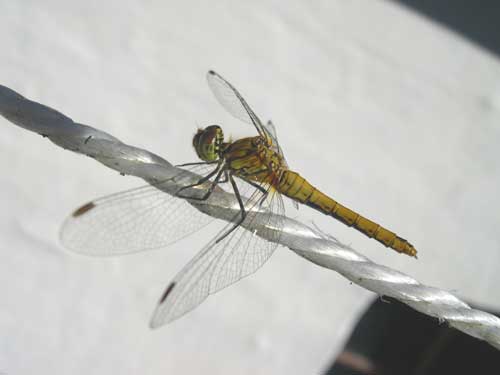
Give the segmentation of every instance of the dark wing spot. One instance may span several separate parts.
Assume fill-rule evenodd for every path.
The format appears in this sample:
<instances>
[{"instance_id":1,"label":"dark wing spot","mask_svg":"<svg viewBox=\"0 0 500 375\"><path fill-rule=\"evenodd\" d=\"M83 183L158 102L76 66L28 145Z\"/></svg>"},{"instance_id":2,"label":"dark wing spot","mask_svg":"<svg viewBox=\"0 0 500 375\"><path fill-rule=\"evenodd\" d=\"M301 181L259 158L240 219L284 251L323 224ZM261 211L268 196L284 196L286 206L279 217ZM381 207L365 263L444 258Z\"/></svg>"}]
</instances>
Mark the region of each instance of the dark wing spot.
<instances>
[{"instance_id":1,"label":"dark wing spot","mask_svg":"<svg viewBox=\"0 0 500 375\"><path fill-rule=\"evenodd\" d=\"M207 72L211 75L215 75L215 72L213 70L209 70L209 72Z\"/></svg>"},{"instance_id":2,"label":"dark wing spot","mask_svg":"<svg viewBox=\"0 0 500 375\"><path fill-rule=\"evenodd\" d=\"M82 206L73 212L72 216L74 217L78 217L84 214L95 207L95 204L92 202L90 202Z\"/></svg>"},{"instance_id":3,"label":"dark wing spot","mask_svg":"<svg viewBox=\"0 0 500 375\"><path fill-rule=\"evenodd\" d=\"M160 302L160 304L164 302L170 293L173 289L176 284L175 282L172 282L167 288L161 298L159 304Z\"/></svg>"}]
</instances>

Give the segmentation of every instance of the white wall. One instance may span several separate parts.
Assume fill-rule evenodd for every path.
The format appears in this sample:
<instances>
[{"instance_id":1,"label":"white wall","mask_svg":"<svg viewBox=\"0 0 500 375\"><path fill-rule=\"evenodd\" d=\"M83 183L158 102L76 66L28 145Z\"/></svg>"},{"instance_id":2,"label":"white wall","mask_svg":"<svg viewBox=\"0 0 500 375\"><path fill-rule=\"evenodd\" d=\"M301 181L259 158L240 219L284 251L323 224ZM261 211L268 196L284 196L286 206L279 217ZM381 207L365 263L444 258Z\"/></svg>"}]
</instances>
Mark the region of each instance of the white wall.
<instances>
[{"instance_id":1,"label":"white wall","mask_svg":"<svg viewBox=\"0 0 500 375\"><path fill-rule=\"evenodd\" d=\"M195 159L190 140L197 126L220 122L235 137L252 134L253 129L229 117L210 94L203 77L208 68L217 70L238 87L262 119L273 118L290 165L331 196L409 239L419 251L419 261L395 254L351 229L304 207L289 214L310 221L377 261L403 271L428 284L453 291L471 301L500 309L495 293L499 279L500 245L497 227L500 217L498 145L500 141L500 64L497 59L446 30L390 2L373 1L273 2L197 2L129 1L108 2L0 1L0 83L59 110L77 121L101 128L128 143L151 150L177 164ZM58 242L58 226L72 209L94 197L141 184L137 179L121 176L87 158L59 149L49 142L0 118L0 180L2 188L0 199L0 371L9 374L192 374L196 373L291 374L317 373L328 365L372 295L331 272L319 268L281 248L260 272L211 298L192 313L168 326L153 332L146 325L160 295L169 280L215 232L208 230L164 250L112 259L87 258L66 252Z\"/></svg>"}]
</instances>

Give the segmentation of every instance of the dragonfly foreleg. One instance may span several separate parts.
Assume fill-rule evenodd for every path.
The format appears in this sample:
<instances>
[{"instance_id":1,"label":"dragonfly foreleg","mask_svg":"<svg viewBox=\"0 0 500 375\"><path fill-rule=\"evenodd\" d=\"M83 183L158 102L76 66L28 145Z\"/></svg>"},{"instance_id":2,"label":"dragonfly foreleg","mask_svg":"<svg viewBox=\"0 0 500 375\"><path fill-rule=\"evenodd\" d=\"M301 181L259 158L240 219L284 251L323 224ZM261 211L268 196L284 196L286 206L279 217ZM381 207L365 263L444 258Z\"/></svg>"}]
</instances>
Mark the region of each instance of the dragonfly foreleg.
<instances>
[{"instance_id":1,"label":"dragonfly foreleg","mask_svg":"<svg viewBox=\"0 0 500 375\"><path fill-rule=\"evenodd\" d=\"M187 166L202 165L207 165L219 163L219 161L217 160L213 161L207 162L197 162L187 163L175 165L175 167L183 167Z\"/></svg>"},{"instance_id":2,"label":"dragonfly foreleg","mask_svg":"<svg viewBox=\"0 0 500 375\"><path fill-rule=\"evenodd\" d=\"M221 176L225 169L218 166L216 168L206 176L203 177L193 184L188 185L181 188L176 192L176 196L193 200L206 200L211 194L214 190L219 181ZM196 187L201 185L210 179L210 178L216 174L217 174L214 180L209 187L206 192L202 197L185 196L179 193L186 189Z\"/></svg>"}]
</instances>

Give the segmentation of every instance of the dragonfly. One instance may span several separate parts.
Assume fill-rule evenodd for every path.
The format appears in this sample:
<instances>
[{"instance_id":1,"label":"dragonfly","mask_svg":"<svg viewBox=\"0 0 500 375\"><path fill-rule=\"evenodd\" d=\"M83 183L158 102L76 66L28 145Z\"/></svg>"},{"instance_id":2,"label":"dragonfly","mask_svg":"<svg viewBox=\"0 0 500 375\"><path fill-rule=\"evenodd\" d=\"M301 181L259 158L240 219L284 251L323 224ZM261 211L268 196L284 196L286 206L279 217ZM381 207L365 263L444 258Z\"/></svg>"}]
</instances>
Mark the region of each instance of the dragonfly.
<instances>
[{"instance_id":1,"label":"dragonfly","mask_svg":"<svg viewBox=\"0 0 500 375\"><path fill-rule=\"evenodd\" d=\"M218 102L234 117L253 126L258 135L226 142L221 125L211 125L197 131L192 140L194 149L200 161L178 166L200 177L196 181L185 184L171 196L161 189L167 180L99 198L80 207L66 220L61 229L61 241L68 249L88 255L103 256L124 254L164 247L192 234L211 223L213 219L189 203L207 201L216 189L227 189L235 195L239 208L232 218L170 282L160 299L149 326L155 328L175 320L192 310L212 294L255 272L269 259L278 245L285 211L283 196L290 198L292 202L306 205L338 220L400 253L415 257L417 252L409 242L387 229L339 203L315 187L299 174L289 169L272 122L263 123L236 88L214 71L208 71L207 76L208 85ZM248 230L258 220L260 225L274 228L267 240ZM202 188L202 194L197 196L187 194L190 189Z\"/></svg>"}]
</instances>

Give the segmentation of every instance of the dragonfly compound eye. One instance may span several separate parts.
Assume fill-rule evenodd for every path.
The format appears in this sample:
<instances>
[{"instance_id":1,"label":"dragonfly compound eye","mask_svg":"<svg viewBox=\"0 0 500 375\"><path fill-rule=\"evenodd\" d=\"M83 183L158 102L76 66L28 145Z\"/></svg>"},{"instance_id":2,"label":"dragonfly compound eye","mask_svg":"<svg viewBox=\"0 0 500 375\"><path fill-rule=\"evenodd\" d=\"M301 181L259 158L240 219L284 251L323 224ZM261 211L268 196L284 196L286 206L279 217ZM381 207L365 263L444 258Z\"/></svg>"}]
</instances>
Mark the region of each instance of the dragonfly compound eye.
<instances>
[{"instance_id":1,"label":"dragonfly compound eye","mask_svg":"<svg viewBox=\"0 0 500 375\"><path fill-rule=\"evenodd\" d=\"M205 161L214 161L219 159L221 147L224 141L224 137L222 129L217 125L212 125L203 129L199 129L197 133L193 136L193 146L199 158Z\"/></svg>"}]
</instances>

